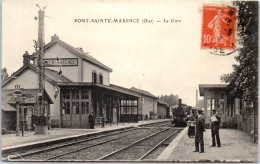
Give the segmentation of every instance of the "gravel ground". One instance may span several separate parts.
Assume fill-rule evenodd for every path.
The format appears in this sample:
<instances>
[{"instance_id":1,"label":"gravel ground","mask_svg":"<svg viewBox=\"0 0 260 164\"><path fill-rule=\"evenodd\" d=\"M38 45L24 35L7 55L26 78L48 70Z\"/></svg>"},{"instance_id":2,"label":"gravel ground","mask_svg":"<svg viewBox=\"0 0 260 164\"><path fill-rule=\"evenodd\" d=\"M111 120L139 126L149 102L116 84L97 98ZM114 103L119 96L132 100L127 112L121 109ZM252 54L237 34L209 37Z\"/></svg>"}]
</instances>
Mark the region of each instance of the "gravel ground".
<instances>
[{"instance_id":1,"label":"gravel ground","mask_svg":"<svg viewBox=\"0 0 260 164\"><path fill-rule=\"evenodd\" d=\"M144 140L136 144L135 145L128 148L105 159L106 160L136 160L138 159L151 149L167 136L168 136L174 132L175 131L177 130L173 129L170 129L163 132L151 137Z\"/></svg>"},{"instance_id":2,"label":"gravel ground","mask_svg":"<svg viewBox=\"0 0 260 164\"><path fill-rule=\"evenodd\" d=\"M95 160L104 156L125 146L142 138L158 131L162 129L140 129L137 131L131 132L123 137L117 140L104 144L92 147L82 151L78 152L75 154L70 154L60 157L56 159L58 161L63 160L67 161L65 160Z\"/></svg>"},{"instance_id":3,"label":"gravel ground","mask_svg":"<svg viewBox=\"0 0 260 164\"><path fill-rule=\"evenodd\" d=\"M181 130L179 131L172 136L168 139L159 147L144 158L143 160L153 160L157 159L157 158L163 151L168 145L169 147L169 145L176 137L181 131Z\"/></svg>"},{"instance_id":4,"label":"gravel ground","mask_svg":"<svg viewBox=\"0 0 260 164\"><path fill-rule=\"evenodd\" d=\"M63 160L67 159L72 160L86 160L97 159L95 153L96 155L97 150L101 150L97 152L99 152L100 158L104 153L104 155L109 153L113 150L115 150L119 148L117 147L122 147L129 143L129 142L133 142L137 139L141 138L157 131L159 131L159 129L146 129L140 128L132 131L129 131L115 135L102 138L89 141L88 142L80 143L73 145L56 149L28 156L27 155L24 159L28 161L43 160L54 156L58 154L61 154L68 151L75 150L80 148L89 146L98 143L106 141L120 137L123 137L121 138L116 140L102 145L94 146L93 148L89 148L76 153L66 155L58 158L58 159ZM95 150L95 151L91 149L97 149ZM88 152L87 154L85 153Z\"/></svg>"},{"instance_id":5,"label":"gravel ground","mask_svg":"<svg viewBox=\"0 0 260 164\"><path fill-rule=\"evenodd\" d=\"M42 146L40 147L36 147L24 149L20 150L21 151L12 152L12 154L19 154L28 153L44 149L49 148L50 148L61 145L62 144L70 144L72 141L67 141L60 143L56 143L49 145L47 145L43 147ZM92 136L83 136L74 140L73 140L73 142L80 141L86 139L90 139L98 136L107 135L105 134L96 134ZM91 144L92 142L94 143L103 139L106 139L104 138L99 138L101 139L96 139L88 141L87 144ZM41 154L39 157L39 154L36 154L31 156L34 159L41 159ZM127 132L134 130L134 128L132 129L124 130L123 134L127 134ZM115 133L114 137L116 137L116 135L119 131L115 132L111 132L110 134L114 134ZM5 157L9 155L10 154L2 154L2 157ZM25 158L28 159L30 159L30 156L26 156ZM51 149L48 153L51 155L52 150ZM114 135L110 136L113 137L113 136ZM33 157L34 156L36 157Z\"/></svg>"}]
</instances>

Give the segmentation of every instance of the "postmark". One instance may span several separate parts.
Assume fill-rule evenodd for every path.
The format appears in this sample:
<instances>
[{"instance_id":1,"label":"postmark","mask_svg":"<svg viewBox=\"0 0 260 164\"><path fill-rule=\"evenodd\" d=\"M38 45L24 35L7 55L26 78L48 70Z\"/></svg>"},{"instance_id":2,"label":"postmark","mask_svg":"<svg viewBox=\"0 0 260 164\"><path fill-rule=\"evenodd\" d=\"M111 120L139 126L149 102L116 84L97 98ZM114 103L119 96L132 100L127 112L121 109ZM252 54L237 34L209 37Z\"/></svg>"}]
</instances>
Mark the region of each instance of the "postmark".
<instances>
[{"instance_id":1,"label":"postmark","mask_svg":"<svg viewBox=\"0 0 260 164\"><path fill-rule=\"evenodd\" d=\"M219 55L226 55L235 51L236 45L235 41L236 39L236 19L237 11L235 7L227 6L222 6L204 5L203 8L202 32L201 41L201 48L211 50L211 53Z\"/></svg>"}]
</instances>

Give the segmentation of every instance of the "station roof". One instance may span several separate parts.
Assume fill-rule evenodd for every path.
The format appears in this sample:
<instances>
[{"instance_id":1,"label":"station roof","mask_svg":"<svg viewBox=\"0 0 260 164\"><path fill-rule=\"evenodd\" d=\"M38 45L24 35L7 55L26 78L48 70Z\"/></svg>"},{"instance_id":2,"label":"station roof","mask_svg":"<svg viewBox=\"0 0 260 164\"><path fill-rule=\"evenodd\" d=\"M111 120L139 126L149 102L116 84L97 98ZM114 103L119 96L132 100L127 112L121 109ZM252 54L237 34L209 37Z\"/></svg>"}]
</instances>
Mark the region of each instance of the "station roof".
<instances>
[{"instance_id":1,"label":"station roof","mask_svg":"<svg viewBox=\"0 0 260 164\"><path fill-rule=\"evenodd\" d=\"M64 82L72 82L71 80L66 77L62 75L59 75L59 73L57 71L46 68L45 67L45 72L44 70L46 80L47 80L53 83ZM9 83L10 82L16 78L13 77L18 77L25 71L29 69L33 71L38 74L39 71L35 65L29 63L25 65L16 71L13 75L8 77L4 82L3 80L2 87Z\"/></svg>"},{"instance_id":2,"label":"station roof","mask_svg":"<svg viewBox=\"0 0 260 164\"><path fill-rule=\"evenodd\" d=\"M199 84L199 88L200 96L204 96L205 89L223 89L227 88L228 84Z\"/></svg>"},{"instance_id":3,"label":"station roof","mask_svg":"<svg viewBox=\"0 0 260 164\"><path fill-rule=\"evenodd\" d=\"M52 46L58 43L59 44L77 56L87 61L104 69L108 71L112 72L112 69L108 67L96 59L92 56L89 55L89 53L84 53L82 49L78 49L65 42L61 40L60 40L58 36L54 35L53 37L52 35L52 41L47 44L44 46L44 50L46 50L50 48ZM37 55L36 53L35 55Z\"/></svg>"},{"instance_id":4,"label":"station roof","mask_svg":"<svg viewBox=\"0 0 260 164\"><path fill-rule=\"evenodd\" d=\"M157 100L158 103L162 105L169 106L169 104L163 101L159 100Z\"/></svg>"},{"instance_id":5,"label":"station roof","mask_svg":"<svg viewBox=\"0 0 260 164\"><path fill-rule=\"evenodd\" d=\"M1 101L1 107L3 111L16 111L16 109L14 105L16 103L14 99L13 92L14 94L14 89L4 89L2 90ZM36 103L37 99L37 94L39 93L39 89L25 89L21 90L23 96L27 98L24 101L25 104L32 104ZM45 90L45 94L49 103L52 104L53 104L53 102L50 97Z\"/></svg>"},{"instance_id":6,"label":"station roof","mask_svg":"<svg viewBox=\"0 0 260 164\"><path fill-rule=\"evenodd\" d=\"M69 86L76 87L85 87L83 86L92 87L97 87L102 89L106 89L108 90L117 92L122 94L131 96L136 98L140 98L141 97L137 94L133 92L131 92L131 90L118 86L112 84L110 85L105 85L96 83L86 82L65 82L61 83L57 83L58 86L63 87L71 87Z\"/></svg>"},{"instance_id":7,"label":"station roof","mask_svg":"<svg viewBox=\"0 0 260 164\"><path fill-rule=\"evenodd\" d=\"M150 97L157 99L159 98L155 96L147 91L135 88L136 87L133 87L129 89L137 93Z\"/></svg>"}]
</instances>

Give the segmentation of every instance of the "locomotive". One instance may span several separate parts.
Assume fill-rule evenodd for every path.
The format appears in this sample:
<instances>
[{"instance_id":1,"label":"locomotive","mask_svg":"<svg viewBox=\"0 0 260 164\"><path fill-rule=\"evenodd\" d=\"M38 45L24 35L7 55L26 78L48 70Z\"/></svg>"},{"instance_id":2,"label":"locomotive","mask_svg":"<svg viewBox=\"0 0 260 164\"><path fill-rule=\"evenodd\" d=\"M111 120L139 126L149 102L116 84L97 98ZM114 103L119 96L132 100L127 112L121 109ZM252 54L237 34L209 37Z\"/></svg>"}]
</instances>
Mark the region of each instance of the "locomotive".
<instances>
[{"instance_id":1,"label":"locomotive","mask_svg":"<svg viewBox=\"0 0 260 164\"><path fill-rule=\"evenodd\" d=\"M182 99L179 99L179 103L178 107L175 107L172 111L172 124L176 125L174 126L177 127L185 127L187 126L186 122L186 118L185 114L184 109L181 104Z\"/></svg>"}]
</instances>

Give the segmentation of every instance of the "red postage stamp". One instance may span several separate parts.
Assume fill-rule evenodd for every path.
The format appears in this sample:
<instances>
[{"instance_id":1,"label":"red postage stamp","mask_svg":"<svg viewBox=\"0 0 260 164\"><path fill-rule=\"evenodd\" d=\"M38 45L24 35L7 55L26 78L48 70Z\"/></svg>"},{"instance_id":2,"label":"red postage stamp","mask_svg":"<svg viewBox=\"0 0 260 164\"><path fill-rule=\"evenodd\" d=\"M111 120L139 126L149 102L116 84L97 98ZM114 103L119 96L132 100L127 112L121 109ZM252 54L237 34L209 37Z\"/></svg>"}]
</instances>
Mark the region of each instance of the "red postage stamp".
<instances>
[{"instance_id":1,"label":"red postage stamp","mask_svg":"<svg viewBox=\"0 0 260 164\"><path fill-rule=\"evenodd\" d=\"M204 48L225 49L234 49L235 47L235 37L236 15L236 9L232 7L226 6L203 6L203 17L202 32L201 47Z\"/></svg>"}]
</instances>

